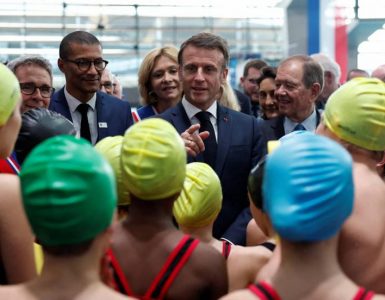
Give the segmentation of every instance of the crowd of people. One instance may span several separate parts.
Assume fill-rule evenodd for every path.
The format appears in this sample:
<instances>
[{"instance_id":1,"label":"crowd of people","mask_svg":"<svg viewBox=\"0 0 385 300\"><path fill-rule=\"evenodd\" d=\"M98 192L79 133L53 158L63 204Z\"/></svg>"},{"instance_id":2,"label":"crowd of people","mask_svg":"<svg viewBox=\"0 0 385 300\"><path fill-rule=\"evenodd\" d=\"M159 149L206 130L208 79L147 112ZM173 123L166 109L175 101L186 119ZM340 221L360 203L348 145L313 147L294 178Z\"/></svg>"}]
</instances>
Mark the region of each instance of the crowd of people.
<instances>
[{"instance_id":1,"label":"crowd of people","mask_svg":"<svg viewBox=\"0 0 385 300\"><path fill-rule=\"evenodd\" d=\"M230 54L226 40L215 34L204 32L189 37L179 47L165 46L151 50L143 59L138 74L138 86L142 107L135 111L124 98L119 80L108 68L100 41L91 32L75 31L63 37L58 50L58 67L65 77L65 85L56 91L53 86L52 66L48 60L38 55L21 56L0 67L0 191L0 299L294 299L385 299L385 268L381 265L385 258L385 100L384 65L380 66L370 75L359 69L350 70L346 83L341 84L341 70L336 62L324 54L289 56L273 67L261 59L248 60L240 81L240 91L231 87L228 82Z\"/></svg>"}]
</instances>

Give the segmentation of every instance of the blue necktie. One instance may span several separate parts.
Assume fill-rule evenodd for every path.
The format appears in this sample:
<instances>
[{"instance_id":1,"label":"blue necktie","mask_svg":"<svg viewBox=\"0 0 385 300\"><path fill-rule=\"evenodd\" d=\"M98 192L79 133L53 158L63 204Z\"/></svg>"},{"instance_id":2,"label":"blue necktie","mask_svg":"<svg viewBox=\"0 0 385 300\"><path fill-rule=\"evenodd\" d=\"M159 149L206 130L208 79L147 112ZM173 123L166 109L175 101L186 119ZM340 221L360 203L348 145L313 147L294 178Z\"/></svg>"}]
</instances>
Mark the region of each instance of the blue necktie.
<instances>
[{"instance_id":1,"label":"blue necktie","mask_svg":"<svg viewBox=\"0 0 385 300\"><path fill-rule=\"evenodd\" d=\"M300 123L299 123L294 127L293 131L306 130L306 128Z\"/></svg>"},{"instance_id":2,"label":"blue necktie","mask_svg":"<svg viewBox=\"0 0 385 300\"><path fill-rule=\"evenodd\" d=\"M199 121L200 123L200 127L199 132L206 131L208 131L210 134L208 138L204 140L205 147L205 151L203 152L204 162L208 164L214 169L215 167L217 148L217 144L215 136L215 132L212 124L210 120L210 113L205 111L201 111L195 115Z\"/></svg>"}]
</instances>

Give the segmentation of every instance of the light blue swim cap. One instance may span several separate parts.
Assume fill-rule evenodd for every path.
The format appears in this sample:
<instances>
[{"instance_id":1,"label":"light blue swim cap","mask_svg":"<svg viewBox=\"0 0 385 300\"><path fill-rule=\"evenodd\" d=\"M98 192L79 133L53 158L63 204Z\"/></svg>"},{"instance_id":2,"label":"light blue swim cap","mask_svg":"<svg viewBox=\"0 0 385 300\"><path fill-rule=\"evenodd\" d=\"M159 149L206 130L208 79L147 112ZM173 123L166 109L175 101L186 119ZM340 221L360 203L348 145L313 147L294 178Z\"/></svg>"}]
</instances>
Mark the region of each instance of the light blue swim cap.
<instances>
[{"instance_id":1,"label":"light blue swim cap","mask_svg":"<svg viewBox=\"0 0 385 300\"><path fill-rule=\"evenodd\" d=\"M282 238L295 242L306 242L326 240L337 234L345 220L352 212L354 196L354 190L352 172L352 159L344 148L330 139L311 133L306 134L295 134L281 141L281 145L268 156L265 168L265 174L263 183L264 209L270 217L274 228Z\"/></svg>"}]
</instances>

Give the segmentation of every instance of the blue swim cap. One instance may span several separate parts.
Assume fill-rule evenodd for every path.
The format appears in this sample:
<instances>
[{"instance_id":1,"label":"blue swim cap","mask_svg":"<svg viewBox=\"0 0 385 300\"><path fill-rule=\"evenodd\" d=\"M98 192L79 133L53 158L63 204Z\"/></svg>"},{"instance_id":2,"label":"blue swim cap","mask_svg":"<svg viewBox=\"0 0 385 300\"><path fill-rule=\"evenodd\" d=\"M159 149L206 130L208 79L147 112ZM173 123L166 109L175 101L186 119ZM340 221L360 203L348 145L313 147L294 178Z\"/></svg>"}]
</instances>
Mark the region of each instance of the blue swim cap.
<instances>
[{"instance_id":1,"label":"blue swim cap","mask_svg":"<svg viewBox=\"0 0 385 300\"><path fill-rule=\"evenodd\" d=\"M268 156L265 168L265 174L263 183L264 209L269 215L274 228L282 238L290 241L299 242L319 241L328 239L337 234L345 220L352 212L354 196L354 190L352 172L352 159L346 150L340 145L328 138L309 133L310 134L296 134L282 141L280 146Z\"/></svg>"}]
</instances>

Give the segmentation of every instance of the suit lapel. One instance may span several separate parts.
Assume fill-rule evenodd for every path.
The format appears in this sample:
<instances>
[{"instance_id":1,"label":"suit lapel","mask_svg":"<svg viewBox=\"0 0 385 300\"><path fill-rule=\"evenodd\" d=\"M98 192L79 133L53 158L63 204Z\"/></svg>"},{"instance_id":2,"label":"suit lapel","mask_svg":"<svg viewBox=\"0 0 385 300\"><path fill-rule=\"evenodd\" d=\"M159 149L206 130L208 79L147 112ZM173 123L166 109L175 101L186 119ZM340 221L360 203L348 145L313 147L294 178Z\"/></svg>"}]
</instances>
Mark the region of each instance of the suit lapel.
<instances>
[{"instance_id":1,"label":"suit lapel","mask_svg":"<svg viewBox=\"0 0 385 300\"><path fill-rule=\"evenodd\" d=\"M233 124L231 116L228 109L223 107L218 104L217 124L218 130L218 139L217 158L215 170L217 174L220 174L223 168L229 147L231 142L232 128Z\"/></svg>"},{"instance_id":2,"label":"suit lapel","mask_svg":"<svg viewBox=\"0 0 385 300\"><path fill-rule=\"evenodd\" d=\"M56 108L55 106L54 110L61 114L65 117L72 122L73 122L69 107L64 93L64 87L58 91L57 99L55 99Z\"/></svg>"},{"instance_id":3,"label":"suit lapel","mask_svg":"<svg viewBox=\"0 0 385 300\"><path fill-rule=\"evenodd\" d=\"M181 102L179 102L176 107L172 110L171 114L172 122L174 126L180 135L184 131L191 126L191 123L183 106Z\"/></svg>"},{"instance_id":4,"label":"suit lapel","mask_svg":"<svg viewBox=\"0 0 385 300\"><path fill-rule=\"evenodd\" d=\"M101 94L97 92L96 95L96 102L95 107L97 115L97 123L96 123L98 135L97 140L98 141L102 139L108 135L108 126L111 124L108 124L107 119L107 114L106 110L107 106L105 105L105 101L106 101L102 95ZM102 127L98 125L103 124Z\"/></svg>"}]
</instances>

